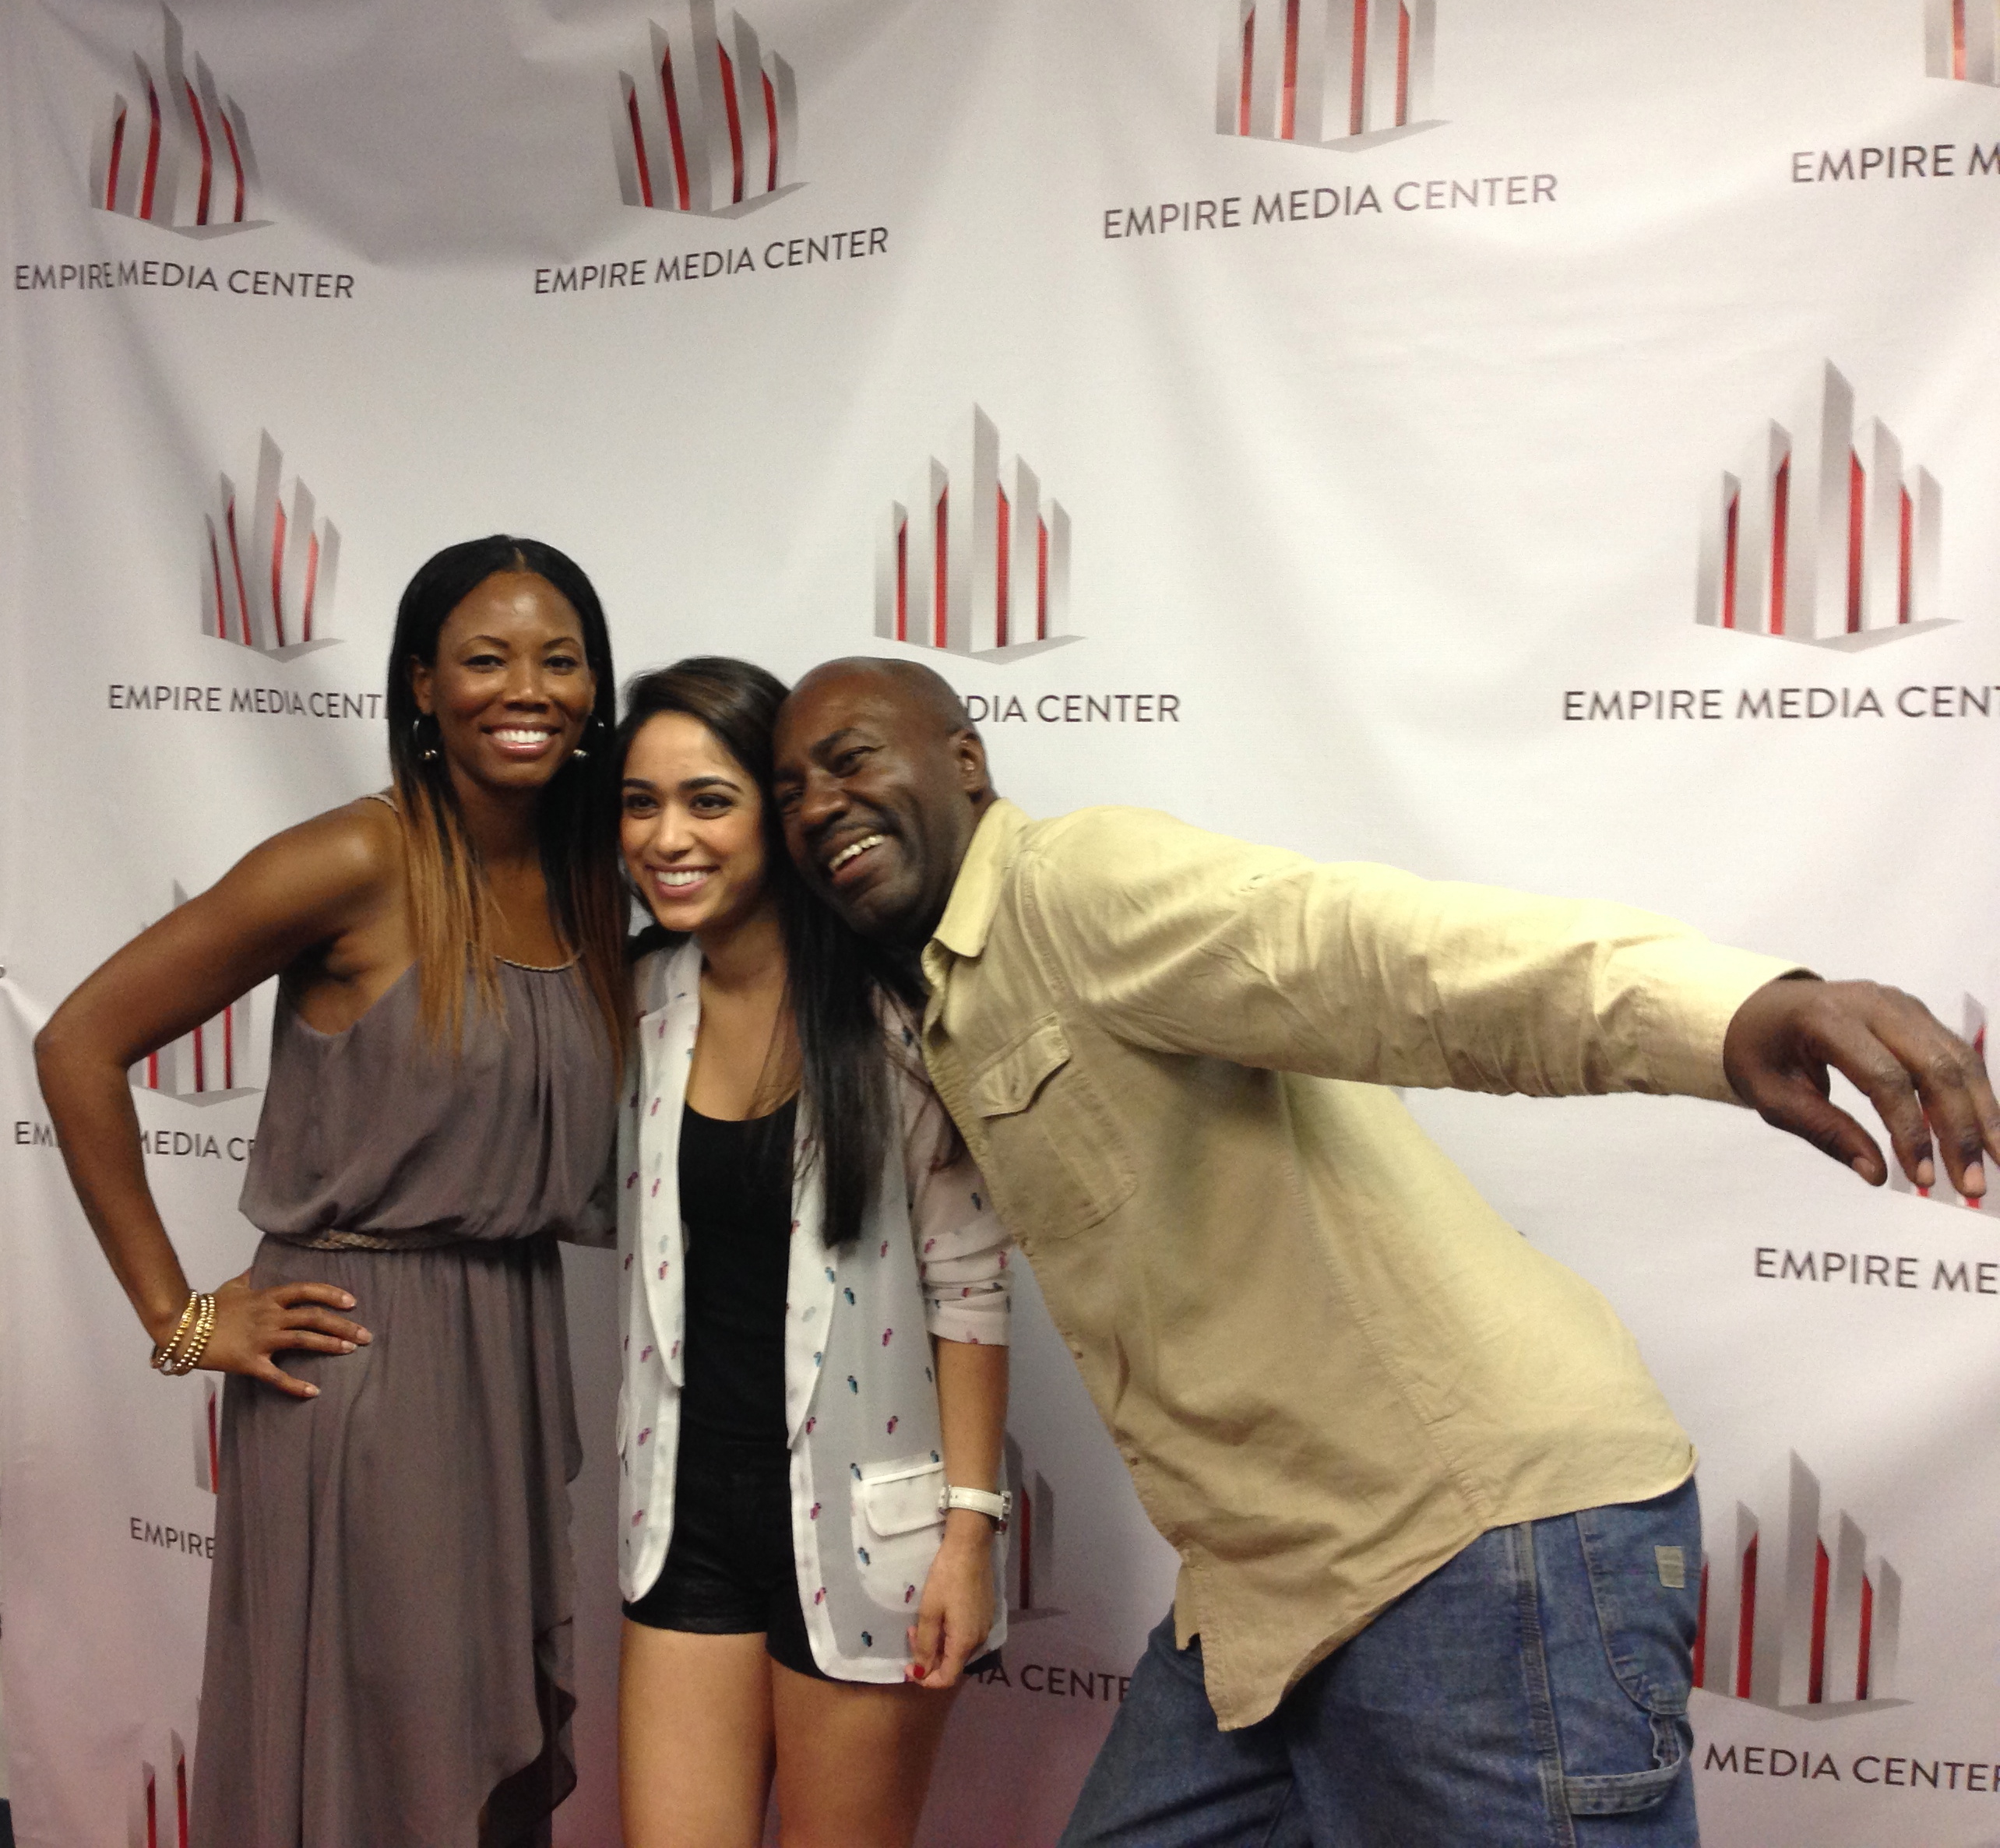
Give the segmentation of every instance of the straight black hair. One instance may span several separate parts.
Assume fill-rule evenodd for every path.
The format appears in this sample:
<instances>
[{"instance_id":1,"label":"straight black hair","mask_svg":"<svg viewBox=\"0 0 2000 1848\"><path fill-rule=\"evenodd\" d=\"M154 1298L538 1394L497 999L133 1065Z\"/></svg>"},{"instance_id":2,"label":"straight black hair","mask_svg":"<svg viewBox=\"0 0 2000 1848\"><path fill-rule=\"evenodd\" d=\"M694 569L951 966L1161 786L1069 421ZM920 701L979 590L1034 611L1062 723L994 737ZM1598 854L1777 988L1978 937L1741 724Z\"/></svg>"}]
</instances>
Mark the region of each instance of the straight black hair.
<instances>
[{"instance_id":1,"label":"straight black hair","mask_svg":"<svg viewBox=\"0 0 2000 1848\"><path fill-rule=\"evenodd\" d=\"M772 789L776 716L789 688L761 667L727 657L696 656L636 678L625 690L625 709L611 755L621 779L632 743L647 722L664 713L685 713L699 722L754 781L760 794L767 882L776 902L787 963L786 999L798 1042L801 1086L822 1176L827 1245L847 1248L859 1240L890 1149L900 1139L892 1061L919 1069L917 1055L901 1029L921 1012L924 991L914 966L854 935L804 888L789 858Z\"/></svg>"}]
</instances>

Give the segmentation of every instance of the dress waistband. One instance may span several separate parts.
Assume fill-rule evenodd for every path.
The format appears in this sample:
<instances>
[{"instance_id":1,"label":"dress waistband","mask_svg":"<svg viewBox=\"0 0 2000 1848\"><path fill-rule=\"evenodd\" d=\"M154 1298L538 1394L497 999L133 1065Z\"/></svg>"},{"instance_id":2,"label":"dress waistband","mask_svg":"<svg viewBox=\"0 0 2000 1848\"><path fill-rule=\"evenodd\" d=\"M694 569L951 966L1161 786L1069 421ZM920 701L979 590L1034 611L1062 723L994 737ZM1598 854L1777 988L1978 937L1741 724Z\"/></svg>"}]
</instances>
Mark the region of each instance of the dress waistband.
<instances>
[{"instance_id":1,"label":"dress waistband","mask_svg":"<svg viewBox=\"0 0 2000 1848\"><path fill-rule=\"evenodd\" d=\"M331 1229L324 1231L288 1234L267 1232L264 1236L298 1248L316 1250L352 1250L390 1252L431 1249L461 1244L505 1242L470 1240L453 1233L418 1230L390 1236L381 1236L358 1231Z\"/></svg>"}]
</instances>

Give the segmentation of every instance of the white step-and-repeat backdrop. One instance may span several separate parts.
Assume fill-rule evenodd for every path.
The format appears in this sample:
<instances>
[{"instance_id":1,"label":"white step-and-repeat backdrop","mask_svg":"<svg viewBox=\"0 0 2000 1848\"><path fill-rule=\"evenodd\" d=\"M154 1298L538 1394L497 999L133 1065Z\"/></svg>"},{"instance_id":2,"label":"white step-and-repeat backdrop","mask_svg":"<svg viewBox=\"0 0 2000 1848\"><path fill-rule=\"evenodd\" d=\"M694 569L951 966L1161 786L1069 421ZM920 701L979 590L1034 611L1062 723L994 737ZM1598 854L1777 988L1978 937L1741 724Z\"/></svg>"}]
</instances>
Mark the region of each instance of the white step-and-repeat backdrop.
<instances>
[{"instance_id":1,"label":"white step-and-repeat backdrop","mask_svg":"<svg viewBox=\"0 0 2000 1848\"><path fill-rule=\"evenodd\" d=\"M693 650L740 653L785 673L854 650L929 660L970 697L1005 790L1033 811L1134 801L1319 854L1650 905L1736 942L1900 983L1976 1036L1998 996L2000 548L2000 19L1991 0L7 0L0 11L6 392L0 937L5 1687L17 1832L38 1848L171 1844L195 1730L214 1463L214 1376L162 1381L69 1196L30 1065L33 1031L90 967L269 832L383 782L383 656L400 585L438 545L498 529L557 542L595 576L626 673ZM1617 1301L1701 1445L1709 1538L1698 1752L1707 1839L1726 1848L1935 1848L2000 1841L2000 1235L1952 1198L1868 1190L1741 1113L1680 1101L1433 1099L1415 1107L1504 1210ZM1171 1577L1026 1280L1010 1453L1023 1501L1005 1669L961 1702L927 1835L954 1848L1051 1842ZM239 1270L253 1241L234 1204L260 1102L270 998L258 993L135 1074L153 1181L196 1278ZM571 1269L589 1466L579 1487L585 1776L558 1839L612 1843L611 1277L589 1253Z\"/></svg>"}]
</instances>

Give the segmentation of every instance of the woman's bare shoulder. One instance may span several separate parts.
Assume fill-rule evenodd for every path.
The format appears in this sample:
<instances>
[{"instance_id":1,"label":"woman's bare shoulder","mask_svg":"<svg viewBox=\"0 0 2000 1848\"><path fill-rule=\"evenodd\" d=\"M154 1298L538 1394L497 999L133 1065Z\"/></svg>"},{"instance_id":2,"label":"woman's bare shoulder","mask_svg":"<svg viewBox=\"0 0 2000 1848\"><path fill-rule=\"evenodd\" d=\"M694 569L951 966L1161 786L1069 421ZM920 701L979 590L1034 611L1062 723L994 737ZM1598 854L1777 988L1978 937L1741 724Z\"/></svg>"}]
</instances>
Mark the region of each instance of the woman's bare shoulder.
<instances>
[{"instance_id":1,"label":"woman's bare shoulder","mask_svg":"<svg viewBox=\"0 0 2000 1848\"><path fill-rule=\"evenodd\" d=\"M311 908L385 896L400 889L404 878L404 847L400 819L393 809L379 800L364 797L286 829L252 850L231 874L230 879L260 888L279 887Z\"/></svg>"},{"instance_id":2,"label":"woman's bare shoulder","mask_svg":"<svg viewBox=\"0 0 2000 1848\"><path fill-rule=\"evenodd\" d=\"M407 848L402 822L397 809L384 797L371 794L361 797L302 824L301 831L313 831L316 849L347 861L355 872L379 876L401 876Z\"/></svg>"}]
</instances>

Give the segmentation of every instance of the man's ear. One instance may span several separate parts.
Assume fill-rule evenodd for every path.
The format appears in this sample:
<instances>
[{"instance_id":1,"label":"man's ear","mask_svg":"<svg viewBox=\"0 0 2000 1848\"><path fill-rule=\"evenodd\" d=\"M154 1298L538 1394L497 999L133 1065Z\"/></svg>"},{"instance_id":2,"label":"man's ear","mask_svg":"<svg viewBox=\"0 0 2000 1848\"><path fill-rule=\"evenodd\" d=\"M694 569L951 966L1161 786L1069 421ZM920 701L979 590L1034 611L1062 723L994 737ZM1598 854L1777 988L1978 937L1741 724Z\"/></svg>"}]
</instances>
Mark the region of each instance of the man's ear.
<instances>
[{"instance_id":1,"label":"man's ear","mask_svg":"<svg viewBox=\"0 0 2000 1848\"><path fill-rule=\"evenodd\" d=\"M952 741L952 751L961 790L976 802L982 802L992 794L989 771L983 741L976 730L968 727L957 733Z\"/></svg>"},{"instance_id":2,"label":"man's ear","mask_svg":"<svg viewBox=\"0 0 2000 1848\"><path fill-rule=\"evenodd\" d=\"M433 671L431 667L414 656L410 660L408 668L409 682L414 701L421 715L430 716L433 711L431 693Z\"/></svg>"}]
</instances>

